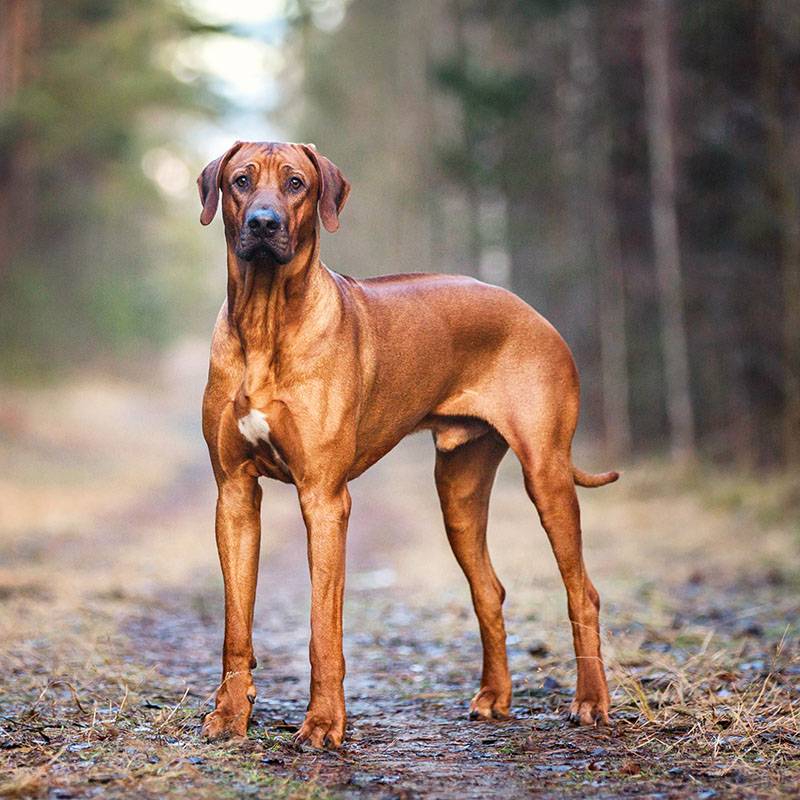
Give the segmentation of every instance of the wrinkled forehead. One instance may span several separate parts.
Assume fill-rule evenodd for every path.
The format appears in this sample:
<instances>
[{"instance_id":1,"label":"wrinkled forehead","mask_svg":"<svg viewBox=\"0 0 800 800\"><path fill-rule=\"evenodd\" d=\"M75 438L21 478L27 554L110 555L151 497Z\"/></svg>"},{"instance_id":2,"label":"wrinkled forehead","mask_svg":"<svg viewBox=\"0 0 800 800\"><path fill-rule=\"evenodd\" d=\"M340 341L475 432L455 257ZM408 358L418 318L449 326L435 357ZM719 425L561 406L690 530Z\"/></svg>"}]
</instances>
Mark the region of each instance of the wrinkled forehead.
<instances>
[{"instance_id":1,"label":"wrinkled forehead","mask_svg":"<svg viewBox=\"0 0 800 800\"><path fill-rule=\"evenodd\" d=\"M231 158L226 167L225 172L227 176L235 171L249 166L257 168L259 172L278 175L289 170L295 170L310 177L314 176L316 171L313 164L300 145L291 143L271 142L245 142Z\"/></svg>"}]
</instances>

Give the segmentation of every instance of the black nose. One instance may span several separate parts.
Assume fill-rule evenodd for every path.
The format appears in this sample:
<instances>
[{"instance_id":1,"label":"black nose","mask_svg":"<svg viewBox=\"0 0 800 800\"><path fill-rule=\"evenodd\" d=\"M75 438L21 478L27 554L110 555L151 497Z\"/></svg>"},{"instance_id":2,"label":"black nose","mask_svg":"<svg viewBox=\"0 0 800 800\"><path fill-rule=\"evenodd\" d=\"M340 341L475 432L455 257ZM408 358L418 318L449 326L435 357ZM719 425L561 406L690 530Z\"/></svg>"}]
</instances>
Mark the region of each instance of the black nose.
<instances>
[{"instance_id":1,"label":"black nose","mask_svg":"<svg viewBox=\"0 0 800 800\"><path fill-rule=\"evenodd\" d=\"M246 217L245 223L252 232L264 235L272 235L281 227L282 223L280 215L272 208L263 208L250 211Z\"/></svg>"}]
</instances>

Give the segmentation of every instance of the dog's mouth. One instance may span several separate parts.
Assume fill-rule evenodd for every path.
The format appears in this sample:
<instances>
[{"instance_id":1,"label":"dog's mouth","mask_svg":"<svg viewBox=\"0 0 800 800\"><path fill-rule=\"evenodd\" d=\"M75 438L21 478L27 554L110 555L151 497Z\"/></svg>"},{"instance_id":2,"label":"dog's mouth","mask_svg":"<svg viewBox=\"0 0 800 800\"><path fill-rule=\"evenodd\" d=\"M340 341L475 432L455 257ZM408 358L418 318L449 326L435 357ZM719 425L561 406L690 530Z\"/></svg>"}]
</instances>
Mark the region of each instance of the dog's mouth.
<instances>
[{"instance_id":1,"label":"dog's mouth","mask_svg":"<svg viewBox=\"0 0 800 800\"><path fill-rule=\"evenodd\" d=\"M292 260L294 253L287 233L279 233L268 238L244 234L240 237L239 245L236 251L237 257L245 261L267 260L280 264L285 264Z\"/></svg>"}]
</instances>

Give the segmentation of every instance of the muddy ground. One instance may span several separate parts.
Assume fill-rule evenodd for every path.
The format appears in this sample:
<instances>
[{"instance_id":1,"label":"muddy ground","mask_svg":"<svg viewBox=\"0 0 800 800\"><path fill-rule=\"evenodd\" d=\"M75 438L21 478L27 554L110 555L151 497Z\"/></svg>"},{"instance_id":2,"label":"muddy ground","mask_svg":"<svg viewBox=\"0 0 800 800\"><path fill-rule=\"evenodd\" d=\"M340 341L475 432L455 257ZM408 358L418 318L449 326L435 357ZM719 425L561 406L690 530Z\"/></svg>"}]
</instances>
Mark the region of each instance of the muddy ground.
<instances>
[{"instance_id":1,"label":"muddy ground","mask_svg":"<svg viewBox=\"0 0 800 800\"><path fill-rule=\"evenodd\" d=\"M272 483L265 486L263 549L255 632L258 696L248 741L208 745L199 739L199 728L220 676L221 584L213 540L213 483L196 421L203 353L187 346L144 383L85 379L57 389L1 392L0 403L0 796L191 798L265 797L430 798L495 797L797 797L800 784L800 563L800 485L792 477L737 478L700 468L676 473L657 463L632 465L616 486L581 492L587 565L603 597L604 642L614 706L611 728L573 729L564 721L576 677L564 598L553 559L511 457L502 465L492 503L490 543L497 570L507 589L508 640L515 695L512 722L470 722L466 712L480 672L480 643L466 585L446 545L432 479L433 451L427 436L415 437L353 484L345 626L349 725L347 745L333 754L290 745L307 700L308 585L304 533L292 488ZM610 467L581 449L575 458L585 469Z\"/></svg>"}]
</instances>

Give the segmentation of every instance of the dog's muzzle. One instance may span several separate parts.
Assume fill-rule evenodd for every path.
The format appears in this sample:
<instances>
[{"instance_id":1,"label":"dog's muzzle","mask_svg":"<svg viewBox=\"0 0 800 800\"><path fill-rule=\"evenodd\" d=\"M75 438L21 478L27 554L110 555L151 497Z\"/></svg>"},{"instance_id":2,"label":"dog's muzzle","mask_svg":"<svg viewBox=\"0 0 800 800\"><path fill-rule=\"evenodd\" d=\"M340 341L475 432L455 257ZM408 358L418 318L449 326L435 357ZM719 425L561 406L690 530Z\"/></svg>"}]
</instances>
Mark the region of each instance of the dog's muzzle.
<instances>
[{"instance_id":1,"label":"dog's muzzle","mask_svg":"<svg viewBox=\"0 0 800 800\"><path fill-rule=\"evenodd\" d=\"M260 257L267 257L281 264L289 262L293 255L291 244L285 219L273 208L260 208L249 211L246 215L242 226L237 256L244 260L250 261Z\"/></svg>"}]
</instances>

